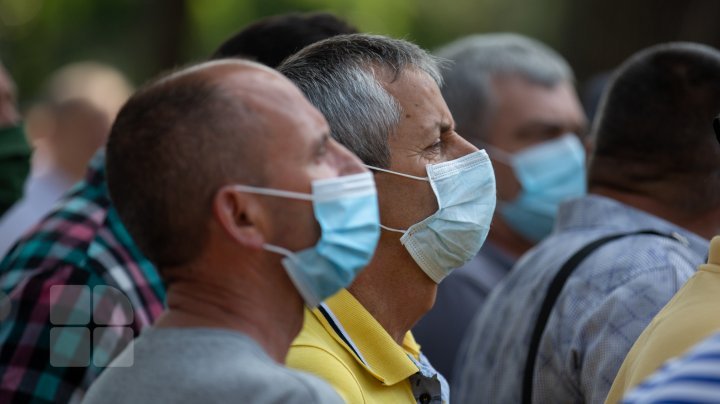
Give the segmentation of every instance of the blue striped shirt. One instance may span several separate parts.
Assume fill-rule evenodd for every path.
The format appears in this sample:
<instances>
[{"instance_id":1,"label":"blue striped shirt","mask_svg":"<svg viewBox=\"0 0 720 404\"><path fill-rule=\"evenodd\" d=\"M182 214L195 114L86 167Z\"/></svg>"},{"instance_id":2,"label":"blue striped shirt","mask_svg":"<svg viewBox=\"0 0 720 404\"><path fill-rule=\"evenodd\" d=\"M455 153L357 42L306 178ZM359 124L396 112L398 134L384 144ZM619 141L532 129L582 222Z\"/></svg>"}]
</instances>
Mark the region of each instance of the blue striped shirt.
<instances>
[{"instance_id":1,"label":"blue striped shirt","mask_svg":"<svg viewBox=\"0 0 720 404\"><path fill-rule=\"evenodd\" d=\"M682 358L670 361L646 381L628 394L622 402L630 404L651 403L720 403L720 333L718 333L698 345Z\"/></svg>"}]
</instances>

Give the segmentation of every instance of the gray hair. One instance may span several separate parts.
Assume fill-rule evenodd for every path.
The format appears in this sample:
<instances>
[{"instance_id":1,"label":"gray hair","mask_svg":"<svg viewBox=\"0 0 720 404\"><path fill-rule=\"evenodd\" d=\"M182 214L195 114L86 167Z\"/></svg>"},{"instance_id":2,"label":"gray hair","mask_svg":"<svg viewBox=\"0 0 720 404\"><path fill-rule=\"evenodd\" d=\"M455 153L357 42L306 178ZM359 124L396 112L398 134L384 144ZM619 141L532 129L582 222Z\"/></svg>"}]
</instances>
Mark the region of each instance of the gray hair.
<instances>
[{"instance_id":1,"label":"gray hair","mask_svg":"<svg viewBox=\"0 0 720 404\"><path fill-rule=\"evenodd\" d=\"M402 116L402 110L398 101L384 89L383 84L389 72L391 82L397 79L405 70L414 68L426 73L441 87L442 81L439 59L431 55L416 45L406 41L382 36L363 34L353 34L333 37L308 46L283 62L277 69L299 87L308 98L325 116L328 121L333 138L348 148L367 164L385 168L390 165L390 153L388 145L388 137L395 132Z\"/></svg>"},{"instance_id":2,"label":"gray hair","mask_svg":"<svg viewBox=\"0 0 720 404\"><path fill-rule=\"evenodd\" d=\"M445 85L442 90L443 95L454 118L459 133L470 138L483 139L486 135L483 126L487 125L492 99L491 78L496 75L519 76L532 83L552 88L560 82L574 82L573 71L563 57L547 46L533 39L515 34L501 33L496 34L472 35L459 39L437 50L435 54L453 62L449 67L443 70Z\"/></svg>"}]
</instances>

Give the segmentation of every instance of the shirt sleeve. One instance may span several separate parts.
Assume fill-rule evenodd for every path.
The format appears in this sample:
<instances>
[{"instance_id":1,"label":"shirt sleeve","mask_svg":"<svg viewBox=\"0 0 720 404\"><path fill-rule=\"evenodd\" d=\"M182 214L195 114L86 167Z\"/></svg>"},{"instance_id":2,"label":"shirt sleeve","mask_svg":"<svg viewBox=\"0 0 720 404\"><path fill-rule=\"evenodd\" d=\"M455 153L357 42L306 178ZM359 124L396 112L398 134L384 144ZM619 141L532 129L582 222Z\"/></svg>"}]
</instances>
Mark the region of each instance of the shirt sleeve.
<instances>
[{"instance_id":1,"label":"shirt sleeve","mask_svg":"<svg viewBox=\"0 0 720 404\"><path fill-rule=\"evenodd\" d=\"M350 403L364 403L366 402L359 382L354 375L341 360L331 353L316 346L302 345L294 345L290 350L287 359L287 366L313 374L329 383L340 395L345 402Z\"/></svg>"},{"instance_id":2,"label":"shirt sleeve","mask_svg":"<svg viewBox=\"0 0 720 404\"><path fill-rule=\"evenodd\" d=\"M87 271L71 266L64 266L34 273L22 281L5 295L5 317L0 323L0 403L42 403L67 402L74 398L82 397L84 392L100 370L89 360L91 327L89 307L89 293L75 293L103 283L101 279Z\"/></svg>"}]
</instances>

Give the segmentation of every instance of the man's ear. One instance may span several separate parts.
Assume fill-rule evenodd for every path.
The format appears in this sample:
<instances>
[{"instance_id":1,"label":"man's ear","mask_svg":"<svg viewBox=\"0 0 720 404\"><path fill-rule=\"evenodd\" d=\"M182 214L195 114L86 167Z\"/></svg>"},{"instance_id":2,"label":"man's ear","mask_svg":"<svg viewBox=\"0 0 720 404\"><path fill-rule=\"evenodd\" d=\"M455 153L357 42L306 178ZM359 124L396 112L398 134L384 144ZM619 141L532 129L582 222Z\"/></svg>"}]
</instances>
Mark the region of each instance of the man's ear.
<instances>
[{"instance_id":1,"label":"man's ear","mask_svg":"<svg viewBox=\"0 0 720 404\"><path fill-rule=\"evenodd\" d=\"M251 195L238 192L231 186L224 186L215 195L213 202L213 212L220 226L226 233L230 237L238 243L248 248L255 249L262 249L265 240L257 225L261 215L261 207L258 203L258 200Z\"/></svg>"}]
</instances>

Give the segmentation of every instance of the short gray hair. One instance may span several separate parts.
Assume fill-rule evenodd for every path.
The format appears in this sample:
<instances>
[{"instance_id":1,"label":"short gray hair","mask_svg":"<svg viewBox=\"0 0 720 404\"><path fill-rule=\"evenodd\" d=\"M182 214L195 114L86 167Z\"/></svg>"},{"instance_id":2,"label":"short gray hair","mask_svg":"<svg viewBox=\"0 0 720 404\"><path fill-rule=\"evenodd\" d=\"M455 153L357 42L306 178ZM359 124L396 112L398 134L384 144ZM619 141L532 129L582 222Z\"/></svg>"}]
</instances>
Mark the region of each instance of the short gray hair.
<instances>
[{"instance_id":1,"label":"short gray hair","mask_svg":"<svg viewBox=\"0 0 720 404\"><path fill-rule=\"evenodd\" d=\"M400 103L385 90L382 84L384 74L390 73L390 82L394 81L407 69L417 69L428 74L441 87L440 60L411 42L382 36L363 34L353 34L333 37L311 45L285 60L277 69L299 87L313 104L323 113L328 121L333 137L353 152L367 164L385 168L390 165L390 153L387 138L396 131L402 115Z\"/></svg>"},{"instance_id":2,"label":"short gray hair","mask_svg":"<svg viewBox=\"0 0 720 404\"><path fill-rule=\"evenodd\" d=\"M496 75L519 76L532 83L548 87L553 87L561 82L574 82L573 71L563 57L547 46L536 40L516 34L506 33L497 34L476 34L459 39L437 50L435 54L454 62L443 70L445 85L442 89L442 93L455 120L458 131L461 135L480 140L486 136L483 129L487 125L492 98L491 78Z\"/></svg>"}]
</instances>

